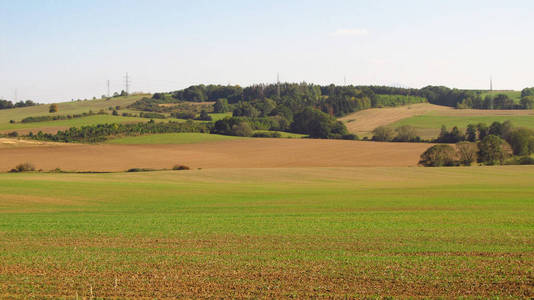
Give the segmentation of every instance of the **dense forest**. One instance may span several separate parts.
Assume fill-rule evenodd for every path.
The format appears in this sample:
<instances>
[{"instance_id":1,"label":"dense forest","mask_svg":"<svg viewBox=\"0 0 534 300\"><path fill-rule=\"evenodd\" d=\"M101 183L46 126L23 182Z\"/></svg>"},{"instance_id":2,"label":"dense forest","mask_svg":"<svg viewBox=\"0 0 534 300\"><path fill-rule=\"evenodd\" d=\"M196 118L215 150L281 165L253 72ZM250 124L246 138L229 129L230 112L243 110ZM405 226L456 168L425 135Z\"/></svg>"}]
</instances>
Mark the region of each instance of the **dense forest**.
<instances>
[{"instance_id":1,"label":"dense forest","mask_svg":"<svg viewBox=\"0 0 534 300\"><path fill-rule=\"evenodd\" d=\"M243 88L239 86L205 85L192 86L182 90L169 93L155 93L152 98L144 98L132 104L128 108L149 112L168 113L174 117L185 117L206 120L202 115L203 110L205 116L207 111L218 113L232 113L232 117L215 122L215 133L239 135L243 135L243 126L250 127L251 130L263 130L286 131L306 134L316 138L333 138L356 139L356 136L349 134L344 124L335 119L360 110L376 107L396 106L410 104L427 102L424 97L413 95L378 95L371 89L366 87L344 86L337 86L333 85L325 86L303 83L266 84L259 84ZM184 109L187 102L208 102L210 106L195 106L190 110ZM241 127L240 123L246 123Z\"/></svg>"}]
</instances>

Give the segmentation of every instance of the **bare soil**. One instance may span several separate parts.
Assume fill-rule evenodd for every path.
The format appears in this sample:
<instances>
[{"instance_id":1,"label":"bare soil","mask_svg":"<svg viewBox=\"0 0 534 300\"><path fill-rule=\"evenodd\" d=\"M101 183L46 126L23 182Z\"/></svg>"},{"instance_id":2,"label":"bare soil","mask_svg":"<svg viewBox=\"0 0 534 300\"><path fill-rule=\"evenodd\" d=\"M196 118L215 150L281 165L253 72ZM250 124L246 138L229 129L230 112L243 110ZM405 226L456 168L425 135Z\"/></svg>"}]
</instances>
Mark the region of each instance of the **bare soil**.
<instances>
[{"instance_id":1,"label":"bare soil","mask_svg":"<svg viewBox=\"0 0 534 300\"><path fill-rule=\"evenodd\" d=\"M422 143L385 143L335 140L293 139L246 139L219 142L176 145L89 145L79 144L37 145L29 147L20 147L0 148L0 171L6 171L23 162L32 162L38 169L49 170L57 168L72 171L122 171L132 168L171 168L176 164L186 165L192 168L266 168L289 167L326 167L389 166L416 166L420 155L431 145Z\"/></svg>"}]
</instances>

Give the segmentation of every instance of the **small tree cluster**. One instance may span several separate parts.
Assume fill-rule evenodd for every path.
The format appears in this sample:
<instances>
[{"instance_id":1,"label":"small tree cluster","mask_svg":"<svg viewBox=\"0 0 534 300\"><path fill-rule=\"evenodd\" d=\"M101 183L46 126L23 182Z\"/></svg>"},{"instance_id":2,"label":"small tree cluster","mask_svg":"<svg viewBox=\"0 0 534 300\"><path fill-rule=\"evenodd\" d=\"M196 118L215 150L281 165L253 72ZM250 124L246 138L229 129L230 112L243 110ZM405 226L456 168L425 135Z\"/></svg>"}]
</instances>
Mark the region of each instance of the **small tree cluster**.
<instances>
[{"instance_id":1,"label":"small tree cluster","mask_svg":"<svg viewBox=\"0 0 534 300\"><path fill-rule=\"evenodd\" d=\"M374 141L389 142L393 141L394 142L420 142L421 138L417 135L417 131L415 127L409 125L405 125L394 129L386 126L382 126L378 127L373 130L373 135L372 140Z\"/></svg>"},{"instance_id":2,"label":"small tree cluster","mask_svg":"<svg viewBox=\"0 0 534 300\"><path fill-rule=\"evenodd\" d=\"M510 148L506 141L495 135L489 135L477 144L472 142L464 141L456 143L455 148L449 145L441 144L435 145L426 150L421 156L419 163L421 165L430 167L453 166L463 165L468 166L477 161L484 164L489 165L504 164L505 160L509 157Z\"/></svg>"}]
</instances>

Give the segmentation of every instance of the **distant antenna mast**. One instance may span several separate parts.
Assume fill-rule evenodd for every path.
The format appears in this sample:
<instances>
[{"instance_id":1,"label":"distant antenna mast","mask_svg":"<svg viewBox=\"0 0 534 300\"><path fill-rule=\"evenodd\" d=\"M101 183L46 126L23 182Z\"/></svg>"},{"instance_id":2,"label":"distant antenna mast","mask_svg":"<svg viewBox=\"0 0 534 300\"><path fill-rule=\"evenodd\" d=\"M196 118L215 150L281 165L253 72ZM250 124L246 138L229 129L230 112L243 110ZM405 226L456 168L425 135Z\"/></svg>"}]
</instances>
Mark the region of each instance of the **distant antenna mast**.
<instances>
[{"instance_id":1,"label":"distant antenna mast","mask_svg":"<svg viewBox=\"0 0 534 300\"><path fill-rule=\"evenodd\" d=\"M111 81L107 80L107 97L110 97L110 82Z\"/></svg>"},{"instance_id":2,"label":"distant antenna mast","mask_svg":"<svg viewBox=\"0 0 534 300\"><path fill-rule=\"evenodd\" d=\"M277 73L277 97L280 98L280 86L279 73Z\"/></svg>"},{"instance_id":3,"label":"distant antenna mast","mask_svg":"<svg viewBox=\"0 0 534 300\"><path fill-rule=\"evenodd\" d=\"M131 82L130 82L129 78L128 73L126 73L125 78L125 89L126 93L130 94L129 93L129 87Z\"/></svg>"}]
</instances>

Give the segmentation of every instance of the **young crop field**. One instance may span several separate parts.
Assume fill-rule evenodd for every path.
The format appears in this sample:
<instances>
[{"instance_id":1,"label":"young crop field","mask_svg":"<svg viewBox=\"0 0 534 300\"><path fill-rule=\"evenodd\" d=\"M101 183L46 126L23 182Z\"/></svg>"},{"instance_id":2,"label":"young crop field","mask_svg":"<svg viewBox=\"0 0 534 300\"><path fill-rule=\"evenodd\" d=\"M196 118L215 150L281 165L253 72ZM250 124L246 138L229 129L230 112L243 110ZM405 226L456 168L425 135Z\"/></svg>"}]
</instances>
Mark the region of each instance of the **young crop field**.
<instances>
[{"instance_id":1,"label":"young crop field","mask_svg":"<svg viewBox=\"0 0 534 300\"><path fill-rule=\"evenodd\" d=\"M22 123L0 123L0 131L4 132L15 131L32 131L36 132L40 130L45 131L55 131L72 127L77 127L109 123L127 123L148 122L150 119L145 118L114 116L110 114L104 114L102 115L98 114L89 116L69 119L65 120L58 120L38 122Z\"/></svg>"},{"instance_id":2,"label":"young crop field","mask_svg":"<svg viewBox=\"0 0 534 300\"><path fill-rule=\"evenodd\" d=\"M0 298L131 297L237 298L244 297L362 297L379 295L405 297L483 297L498 296L526 298L534 296L534 167L508 167L434 168L334 168L222 169L141 173L77 174L48 174L42 173L0 174Z\"/></svg>"},{"instance_id":3,"label":"young crop field","mask_svg":"<svg viewBox=\"0 0 534 300\"><path fill-rule=\"evenodd\" d=\"M27 117L36 116L42 116L47 115L52 116L56 115L79 114L90 111L91 110L96 113L102 109L109 113L109 107L121 106L121 110L127 108L125 107L144 97L149 96L147 93L142 95L133 95L125 97L116 97L109 100L104 99L79 101L65 102L57 103L58 107L58 112L54 113L49 113L49 104L27 107L11 109L0 110L0 124L9 123L10 120L19 121Z\"/></svg>"}]
</instances>

